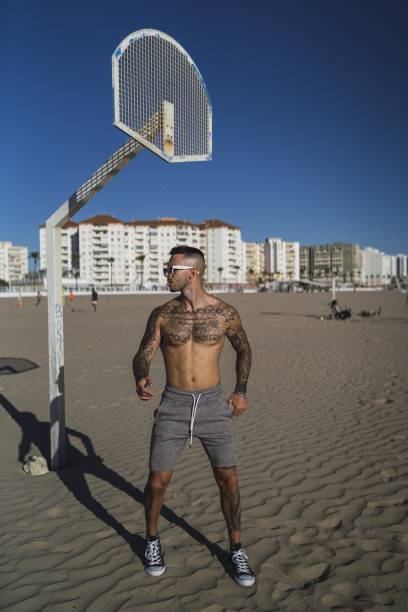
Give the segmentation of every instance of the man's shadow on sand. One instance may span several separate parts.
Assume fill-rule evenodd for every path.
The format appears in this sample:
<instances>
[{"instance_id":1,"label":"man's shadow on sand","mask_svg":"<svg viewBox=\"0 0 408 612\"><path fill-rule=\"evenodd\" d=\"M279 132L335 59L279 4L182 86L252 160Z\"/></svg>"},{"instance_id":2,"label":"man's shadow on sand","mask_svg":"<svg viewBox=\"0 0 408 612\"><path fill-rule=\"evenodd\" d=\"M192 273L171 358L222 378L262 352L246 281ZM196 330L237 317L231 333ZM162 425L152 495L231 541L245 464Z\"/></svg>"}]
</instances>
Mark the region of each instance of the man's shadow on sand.
<instances>
[{"instance_id":1,"label":"man's shadow on sand","mask_svg":"<svg viewBox=\"0 0 408 612\"><path fill-rule=\"evenodd\" d=\"M87 435L67 427L67 462L70 467L55 472L72 494L81 504L107 525L115 530L129 545L131 549L143 563L144 557L145 539L137 534L131 533L121 524L104 508L102 504L93 498L84 475L89 474L106 481L110 485L127 494L143 507L145 500L144 493L103 463L103 459L96 454L91 441ZM19 412L7 399L4 395L0 394L0 404L21 428L22 436L19 446L18 459L22 464L26 459L33 444L37 448L50 466L50 426L49 422L38 420L36 416L29 412ZM216 544L212 543L202 534L164 504L161 513L165 519L183 529L197 542L206 546L213 557L216 557L230 575L227 553ZM84 445L85 453L74 447L70 442L70 436L78 438Z\"/></svg>"}]
</instances>

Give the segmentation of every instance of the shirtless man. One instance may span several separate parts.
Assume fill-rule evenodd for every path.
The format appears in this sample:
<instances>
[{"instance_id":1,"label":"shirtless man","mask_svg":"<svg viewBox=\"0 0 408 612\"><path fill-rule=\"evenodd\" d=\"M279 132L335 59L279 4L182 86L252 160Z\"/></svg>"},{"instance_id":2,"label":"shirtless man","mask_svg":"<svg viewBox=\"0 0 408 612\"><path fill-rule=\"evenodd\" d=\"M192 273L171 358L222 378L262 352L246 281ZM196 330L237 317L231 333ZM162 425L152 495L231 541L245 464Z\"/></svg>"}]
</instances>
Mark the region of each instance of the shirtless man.
<instances>
[{"instance_id":1,"label":"shirtless man","mask_svg":"<svg viewBox=\"0 0 408 612\"><path fill-rule=\"evenodd\" d=\"M166 384L159 407L156 411L151 440L149 475L145 490L146 545L145 558L145 571L152 576L160 576L166 571L158 533L158 521L166 489L172 476L176 462L187 440L192 444L193 436L199 438L209 458L220 492L221 506L228 530L230 545L230 560L235 580L239 585L248 587L254 585L255 577L248 564L248 557L241 543L240 520L240 499L236 469L232 419L241 415L247 408L246 389L251 363L251 350L237 311L231 306L205 292L202 281L205 265L203 253L194 247L180 246L171 249L171 259L163 270L171 292L182 292L179 296L152 311L138 351L133 360L133 369L138 397L143 401L151 400L155 395L151 388L150 364L158 348L162 351L166 372ZM236 351L236 372L237 378L235 390L227 401L220 383L219 360L226 336Z\"/></svg>"}]
</instances>

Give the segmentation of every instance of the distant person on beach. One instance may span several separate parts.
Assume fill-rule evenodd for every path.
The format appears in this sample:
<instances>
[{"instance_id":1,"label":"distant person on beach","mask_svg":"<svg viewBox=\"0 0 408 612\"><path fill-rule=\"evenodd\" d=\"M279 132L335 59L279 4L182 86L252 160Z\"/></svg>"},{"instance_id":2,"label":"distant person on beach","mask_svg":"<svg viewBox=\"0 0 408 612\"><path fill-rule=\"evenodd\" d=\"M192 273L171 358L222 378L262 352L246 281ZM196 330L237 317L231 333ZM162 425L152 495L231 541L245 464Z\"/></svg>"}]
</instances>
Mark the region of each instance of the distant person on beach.
<instances>
[{"instance_id":1,"label":"distant person on beach","mask_svg":"<svg viewBox=\"0 0 408 612\"><path fill-rule=\"evenodd\" d=\"M340 314L340 308L338 303L336 299L332 299L330 303L329 304L330 309L332 318L333 320L339 318Z\"/></svg>"},{"instance_id":2,"label":"distant person on beach","mask_svg":"<svg viewBox=\"0 0 408 612\"><path fill-rule=\"evenodd\" d=\"M41 292L39 291L37 292L36 301L36 306L38 307L40 305L41 301Z\"/></svg>"},{"instance_id":3,"label":"distant person on beach","mask_svg":"<svg viewBox=\"0 0 408 612\"><path fill-rule=\"evenodd\" d=\"M152 576L160 576L166 571L158 531L158 521L166 490L174 471L177 460L187 441L192 445L193 437L199 438L210 461L220 491L221 507L228 529L230 544L230 562L236 584L248 587L255 583L255 577L248 564L248 557L241 543L241 509L236 467L232 417L239 417L248 407L246 392L251 363L251 349L238 312L231 306L206 292L203 287L204 257L200 250L190 246L178 246L171 250L171 258L163 270L171 292L180 292L180 295L153 310L149 317L145 333L132 363L138 397L145 402L156 396L151 389L150 364L159 346L164 359L166 374L166 386L155 414L150 451L150 470L145 490L146 545L145 554L145 571ZM236 352L236 385L234 391L227 400L220 382L219 361L226 336Z\"/></svg>"},{"instance_id":4,"label":"distant person on beach","mask_svg":"<svg viewBox=\"0 0 408 612\"><path fill-rule=\"evenodd\" d=\"M71 307L72 312L73 310L73 303L75 298L74 293L72 288L71 287L69 294L69 300Z\"/></svg>"},{"instance_id":5,"label":"distant person on beach","mask_svg":"<svg viewBox=\"0 0 408 612\"><path fill-rule=\"evenodd\" d=\"M93 286L91 296L92 306L95 312L97 311L98 297L98 295L94 287Z\"/></svg>"}]
</instances>

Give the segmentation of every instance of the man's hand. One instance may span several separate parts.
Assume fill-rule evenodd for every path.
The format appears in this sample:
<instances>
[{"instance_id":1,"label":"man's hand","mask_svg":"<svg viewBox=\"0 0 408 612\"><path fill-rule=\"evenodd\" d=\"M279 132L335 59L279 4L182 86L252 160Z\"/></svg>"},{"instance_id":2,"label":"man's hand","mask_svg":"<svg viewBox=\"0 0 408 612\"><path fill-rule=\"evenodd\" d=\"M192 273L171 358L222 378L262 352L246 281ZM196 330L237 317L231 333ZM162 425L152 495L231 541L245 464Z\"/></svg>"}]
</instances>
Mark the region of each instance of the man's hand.
<instances>
[{"instance_id":1,"label":"man's hand","mask_svg":"<svg viewBox=\"0 0 408 612\"><path fill-rule=\"evenodd\" d=\"M156 395L154 391L149 391L148 388L152 383L150 376L141 379L136 382L136 390L137 394L141 400L146 401L152 399Z\"/></svg>"},{"instance_id":2,"label":"man's hand","mask_svg":"<svg viewBox=\"0 0 408 612\"><path fill-rule=\"evenodd\" d=\"M234 391L228 400L228 403L232 411L234 416L239 417L248 407L248 402L246 397L242 395L238 394L237 395Z\"/></svg>"}]
</instances>

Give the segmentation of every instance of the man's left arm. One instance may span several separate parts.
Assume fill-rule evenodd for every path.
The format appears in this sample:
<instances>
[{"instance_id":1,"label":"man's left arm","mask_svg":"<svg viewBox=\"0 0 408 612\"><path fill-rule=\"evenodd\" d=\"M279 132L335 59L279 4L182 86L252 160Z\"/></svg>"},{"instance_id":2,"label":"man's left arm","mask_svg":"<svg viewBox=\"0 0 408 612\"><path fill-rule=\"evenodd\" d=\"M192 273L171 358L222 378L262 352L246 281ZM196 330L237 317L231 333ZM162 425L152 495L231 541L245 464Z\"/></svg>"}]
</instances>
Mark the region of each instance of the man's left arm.
<instances>
[{"instance_id":1,"label":"man's left arm","mask_svg":"<svg viewBox=\"0 0 408 612\"><path fill-rule=\"evenodd\" d=\"M251 350L247 336L241 322L239 314L235 309L231 308L231 316L229 317L226 334L231 344L236 352L236 385L235 390L230 397L228 401L230 406L233 411L234 416L238 416L248 408L248 402L246 396L247 384L251 367L251 359L252 357Z\"/></svg>"}]
</instances>

